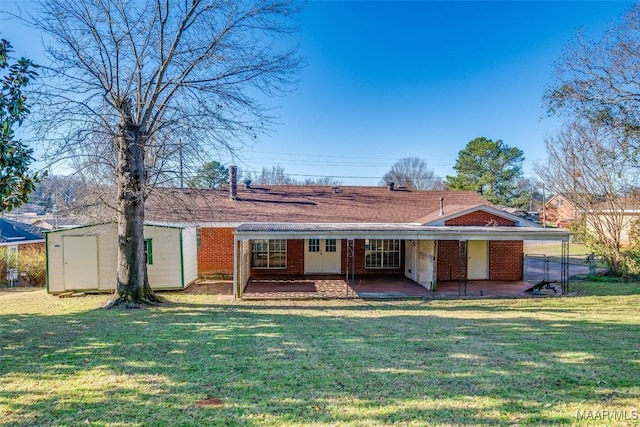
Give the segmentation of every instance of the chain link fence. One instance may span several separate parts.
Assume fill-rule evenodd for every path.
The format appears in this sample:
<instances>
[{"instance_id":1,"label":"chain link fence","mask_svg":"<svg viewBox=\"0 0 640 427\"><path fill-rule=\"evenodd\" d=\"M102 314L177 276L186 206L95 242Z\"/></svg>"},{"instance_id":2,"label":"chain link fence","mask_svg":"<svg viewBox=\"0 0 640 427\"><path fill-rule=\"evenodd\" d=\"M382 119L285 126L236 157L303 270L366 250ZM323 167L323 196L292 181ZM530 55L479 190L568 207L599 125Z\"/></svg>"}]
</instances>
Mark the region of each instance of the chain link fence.
<instances>
[{"instance_id":1,"label":"chain link fence","mask_svg":"<svg viewBox=\"0 0 640 427\"><path fill-rule=\"evenodd\" d=\"M562 260L560 256L548 256L544 254L525 254L524 261L524 280L532 282L561 280ZM582 255L572 255L568 257L568 261L569 279L574 279L578 276L593 276L607 271L606 262L601 258L597 257L592 254L584 254Z\"/></svg>"}]
</instances>

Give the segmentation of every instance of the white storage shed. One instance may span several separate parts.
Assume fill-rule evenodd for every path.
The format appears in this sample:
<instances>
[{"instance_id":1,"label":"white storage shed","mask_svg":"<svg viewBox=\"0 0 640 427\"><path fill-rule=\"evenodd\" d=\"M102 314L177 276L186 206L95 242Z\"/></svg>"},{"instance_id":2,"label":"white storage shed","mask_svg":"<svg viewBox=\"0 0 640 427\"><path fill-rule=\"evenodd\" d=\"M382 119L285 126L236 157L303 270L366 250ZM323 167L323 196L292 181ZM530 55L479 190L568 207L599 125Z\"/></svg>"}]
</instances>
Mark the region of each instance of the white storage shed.
<instances>
[{"instance_id":1,"label":"white storage shed","mask_svg":"<svg viewBox=\"0 0 640 427\"><path fill-rule=\"evenodd\" d=\"M59 293L69 291L111 291L115 289L117 274L117 226L114 222L52 231L46 233L47 289L49 293ZM146 243L147 266L150 286L155 290L172 290L185 288L198 278L197 261L197 240L195 228L169 225L153 225L149 224L144 226L144 235Z\"/></svg>"}]
</instances>

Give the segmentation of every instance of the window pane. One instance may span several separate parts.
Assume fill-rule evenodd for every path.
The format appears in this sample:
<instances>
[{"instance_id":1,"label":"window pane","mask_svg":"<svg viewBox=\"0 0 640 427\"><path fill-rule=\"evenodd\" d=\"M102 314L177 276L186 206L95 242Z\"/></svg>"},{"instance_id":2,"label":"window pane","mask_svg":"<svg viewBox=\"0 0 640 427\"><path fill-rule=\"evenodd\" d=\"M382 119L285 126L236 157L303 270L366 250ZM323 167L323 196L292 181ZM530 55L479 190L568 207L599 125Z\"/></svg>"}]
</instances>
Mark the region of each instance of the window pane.
<instances>
[{"instance_id":1,"label":"window pane","mask_svg":"<svg viewBox=\"0 0 640 427\"><path fill-rule=\"evenodd\" d=\"M400 254L397 252L385 252L383 255L383 267L386 268L398 268L400 265Z\"/></svg>"},{"instance_id":2,"label":"window pane","mask_svg":"<svg viewBox=\"0 0 640 427\"><path fill-rule=\"evenodd\" d=\"M325 242L325 251L328 252L336 252L337 248L336 243L336 239L327 239Z\"/></svg>"},{"instance_id":3,"label":"window pane","mask_svg":"<svg viewBox=\"0 0 640 427\"><path fill-rule=\"evenodd\" d=\"M262 251L267 250L266 243L268 241L262 240L254 240L252 246L252 251Z\"/></svg>"},{"instance_id":4,"label":"window pane","mask_svg":"<svg viewBox=\"0 0 640 427\"><path fill-rule=\"evenodd\" d=\"M252 267L260 268L264 268L268 267L268 253L264 252L253 252L252 254L252 258L251 263Z\"/></svg>"},{"instance_id":5,"label":"window pane","mask_svg":"<svg viewBox=\"0 0 640 427\"><path fill-rule=\"evenodd\" d=\"M372 239L365 240L365 268L400 268L400 240Z\"/></svg>"},{"instance_id":6,"label":"window pane","mask_svg":"<svg viewBox=\"0 0 640 427\"><path fill-rule=\"evenodd\" d=\"M282 239L270 240L261 239L252 241L251 266L253 268L286 268L286 240Z\"/></svg>"},{"instance_id":7,"label":"window pane","mask_svg":"<svg viewBox=\"0 0 640 427\"><path fill-rule=\"evenodd\" d=\"M368 252L365 256L365 266L368 268L381 268L382 266L382 261L381 254L382 253L370 251L372 252Z\"/></svg>"},{"instance_id":8,"label":"window pane","mask_svg":"<svg viewBox=\"0 0 640 427\"><path fill-rule=\"evenodd\" d=\"M282 268L286 266L286 257L284 253L280 252L274 252L269 254L269 267L272 268Z\"/></svg>"},{"instance_id":9,"label":"window pane","mask_svg":"<svg viewBox=\"0 0 640 427\"><path fill-rule=\"evenodd\" d=\"M269 243L269 250L270 252L277 251L281 251L282 249L282 241L280 240L270 240Z\"/></svg>"},{"instance_id":10,"label":"window pane","mask_svg":"<svg viewBox=\"0 0 640 427\"><path fill-rule=\"evenodd\" d=\"M308 248L310 253L313 253L320 252L320 240L318 239L309 239L308 244Z\"/></svg>"}]
</instances>

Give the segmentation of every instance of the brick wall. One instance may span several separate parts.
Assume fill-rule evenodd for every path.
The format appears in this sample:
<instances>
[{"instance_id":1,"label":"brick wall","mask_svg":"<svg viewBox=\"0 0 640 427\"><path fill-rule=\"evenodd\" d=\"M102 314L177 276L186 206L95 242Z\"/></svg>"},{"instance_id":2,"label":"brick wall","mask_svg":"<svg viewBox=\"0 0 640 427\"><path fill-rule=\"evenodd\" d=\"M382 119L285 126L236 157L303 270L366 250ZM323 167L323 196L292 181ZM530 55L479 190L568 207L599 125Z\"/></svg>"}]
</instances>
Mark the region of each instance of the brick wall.
<instances>
[{"instance_id":1,"label":"brick wall","mask_svg":"<svg viewBox=\"0 0 640 427\"><path fill-rule=\"evenodd\" d=\"M38 242L36 243L19 244L18 247L18 253L22 250L26 249L31 248L45 249L45 242Z\"/></svg>"},{"instance_id":2,"label":"brick wall","mask_svg":"<svg viewBox=\"0 0 640 427\"><path fill-rule=\"evenodd\" d=\"M234 262L234 241L233 228L201 228L201 242L198 251L198 275L221 273L219 274L233 274Z\"/></svg>"},{"instance_id":3,"label":"brick wall","mask_svg":"<svg viewBox=\"0 0 640 427\"><path fill-rule=\"evenodd\" d=\"M480 210L458 217L445 221L445 225L450 226L487 226L491 225L500 226L515 226L515 222Z\"/></svg>"},{"instance_id":4,"label":"brick wall","mask_svg":"<svg viewBox=\"0 0 640 427\"><path fill-rule=\"evenodd\" d=\"M436 276L438 281L443 281L458 280L459 277L458 268L464 273L464 277L466 277L467 264L466 253L466 244L459 261L459 241L455 240L440 240L437 244L437 255Z\"/></svg>"},{"instance_id":5,"label":"brick wall","mask_svg":"<svg viewBox=\"0 0 640 427\"><path fill-rule=\"evenodd\" d=\"M489 280L522 280L523 264L523 241L489 241Z\"/></svg>"},{"instance_id":6,"label":"brick wall","mask_svg":"<svg viewBox=\"0 0 640 427\"><path fill-rule=\"evenodd\" d=\"M489 241L489 280L522 280L523 260L523 241ZM458 241L444 240L438 241L437 264L436 280L443 281L458 280L458 266L464 274L463 277L467 277L467 259L466 250L461 257L459 264L458 259L459 245Z\"/></svg>"},{"instance_id":7,"label":"brick wall","mask_svg":"<svg viewBox=\"0 0 640 427\"><path fill-rule=\"evenodd\" d=\"M200 275L217 273L226 274L233 274L233 242L233 228L201 228L201 245L198 251L198 270ZM523 241L489 241L489 280L522 280L522 265ZM458 280L458 260L459 244L458 240L442 240L438 242L436 275L438 281ZM287 245L287 269L251 269L251 276L268 275L299 275L304 274L304 240L288 240ZM355 240L355 275L404 275L405 251L404 242L401 242L401 264L399 269L365 269L365 247L363 238ZM346 274L347 253L346 242L344 238L341 242L341 274ZM460 261L460 270L466 274L467 264L465 250Z\"/></svg>"}]
</instances>

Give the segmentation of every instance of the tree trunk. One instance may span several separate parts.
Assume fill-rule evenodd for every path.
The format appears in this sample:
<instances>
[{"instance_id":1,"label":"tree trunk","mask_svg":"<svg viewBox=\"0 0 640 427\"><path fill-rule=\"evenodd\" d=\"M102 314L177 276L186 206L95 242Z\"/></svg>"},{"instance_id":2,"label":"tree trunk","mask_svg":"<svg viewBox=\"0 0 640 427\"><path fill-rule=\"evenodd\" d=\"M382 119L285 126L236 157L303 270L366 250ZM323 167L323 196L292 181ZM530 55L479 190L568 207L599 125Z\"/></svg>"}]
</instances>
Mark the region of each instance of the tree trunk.
<instances>
[{"instance_id":1,"label":"tree trunk","mask_svg":"<svg viewBox=\"0 0 640 427\"><path fill-rule=\"evenodd\" d=\"M115 143L117 154L117 168L116 172L118 193L118 260L116 297L107 304L108 308L117 306L134 307L139 307L143 305L154 305L165 300L155 294L149 286L145 254L144 223L144 185L146 181L144 142L145 135L143 130L135 124L131 114L130 105L126 100L123 108L121 120L118 125Z\"/></svg>"}]
</instances>

